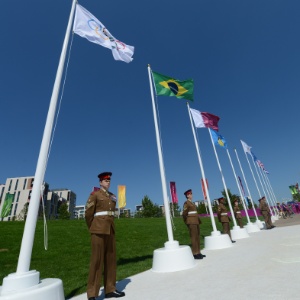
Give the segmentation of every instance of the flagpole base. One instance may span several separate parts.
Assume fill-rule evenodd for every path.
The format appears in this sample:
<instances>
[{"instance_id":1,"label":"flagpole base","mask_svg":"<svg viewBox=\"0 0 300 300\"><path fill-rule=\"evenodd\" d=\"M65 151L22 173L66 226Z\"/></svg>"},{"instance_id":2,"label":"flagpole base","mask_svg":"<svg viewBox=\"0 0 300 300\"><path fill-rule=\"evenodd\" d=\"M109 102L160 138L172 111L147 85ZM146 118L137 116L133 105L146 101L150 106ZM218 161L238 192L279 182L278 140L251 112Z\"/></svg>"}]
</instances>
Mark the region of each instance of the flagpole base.
<instances>
[{"instance_id":1,"label":"flagpole base","mask_svg":"<svg viewBox=\"0 0 300 300\"><path fill-rule=\"evenodd\" d=\"M231 236L233 240L243 239L244 238L248 238L250 237L246 229L247 228L242 228L238 226L234 226L233 229L230 230Z\"/></svg>"},{"instance_id":2,"label":"flagpole base","mask_svg":"<svg viewBox=\"0 0 300 300\"><path fill-rule=\"evenodd\" d=\"M169 272L173 272L185 270L195 267L196 263L192 254L191 250L189 246L179 246L178 241L169 241L165 243L165 246L166 247L154 250L152 269L153 272L165 273Z\"/></svg>"},{"instance_id":3,"label":"flagpole base","mask_svg":"<svg viewBox=\"0 0 300 300\"><path fill-rule=\"evenodd\" d=\"M258 219L257 219L255 223L260 229L263 229L265 226L265 222L261 221Z\"/></svg>"},{"instance_id":4,"label":"flagpole base","mask_svg":"<svg viewBox=\"0 0 300 300\"><path fill-rule=\"evenodd\" d=\"M278 220L279 220L279 219L278 215L275 215L271 217L272 222L274 222Z\"/></svg>"},{"instance_id":5,"label":"flagpole base","mask_svg":"<svg viewBox=\"0 0 300 300\"><path fill-rule=\"evenodd\" d=\"M206 236L204 240L205 247L203 248L206 250L212 250L228 248L233 246L233 245L228 234L220 234L220 232L218 230L217 232L213 232L212 231L211 236Z\"/></svg>"},{"instance_id":6,"label":"flagpole base","mask_svg":"<svg viewBox=\"0 0 300 300\"><path fill-rule=\"evenodd\" d=\"M245 227L248 233L259 232L260 230L260 228L257 223L253 223L249 222Z\"/></svg>"},{"instance_id":7,"label":"flagpole base","mask_svg":"<svg viewBox=\"0 0 300 300\"><path fill-rule=\"evenodd\" d=\"M3 284L0 288L0 300L22 300L26 299L35 300L65 300L62 281L59 279L47 279L39 280L39 272L33 270L22 274L13 273L9 275L3 279Z\"/></svg>"}]
</instances>

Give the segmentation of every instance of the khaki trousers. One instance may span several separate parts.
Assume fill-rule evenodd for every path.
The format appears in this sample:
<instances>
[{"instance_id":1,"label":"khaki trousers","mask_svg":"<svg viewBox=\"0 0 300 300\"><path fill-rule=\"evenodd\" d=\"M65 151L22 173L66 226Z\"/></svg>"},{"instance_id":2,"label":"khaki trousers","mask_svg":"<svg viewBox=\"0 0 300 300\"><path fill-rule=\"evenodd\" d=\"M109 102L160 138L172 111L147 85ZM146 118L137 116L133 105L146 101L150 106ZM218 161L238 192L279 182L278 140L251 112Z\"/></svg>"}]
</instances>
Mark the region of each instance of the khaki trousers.
<instances>
[{"instance_id":1,"label":"khaki trousers","mask_svg":"<svg viewBox=\"0 0 300 300\"><path fill-rule=\"evenodd\" d=\"M200 232L199 225L197 224L187 224L189 231L189 233L191 240L192 251L193 255L199 254L200 252Z\"/></svg>"},{"instance_id":2,"label":"khaki trousers","mask_svg":"<svg viewBox=\"0 0 300 300\"><path fill-rule=\"evenodd\" d=\"M222 222L223 229L223 233L226 234L228 234L231 240L232 240L230 230L229 222Z\"/></svg>"},{"instance_id":3,"label":"khaki trousers","mask_svg":"<svg viewBox=\"0 0 300 300\"><path fill-rule=\"evenodd\" d=\"M109 235L101 234L91 234L91 251L90 266L87 287L87 297L98 297L100 289L102 280L102 271L104 275L104 285L105 293L109 293L115 291L116 287L116 251L115 236L113 232Z\"/></svg>"}]
</instances>

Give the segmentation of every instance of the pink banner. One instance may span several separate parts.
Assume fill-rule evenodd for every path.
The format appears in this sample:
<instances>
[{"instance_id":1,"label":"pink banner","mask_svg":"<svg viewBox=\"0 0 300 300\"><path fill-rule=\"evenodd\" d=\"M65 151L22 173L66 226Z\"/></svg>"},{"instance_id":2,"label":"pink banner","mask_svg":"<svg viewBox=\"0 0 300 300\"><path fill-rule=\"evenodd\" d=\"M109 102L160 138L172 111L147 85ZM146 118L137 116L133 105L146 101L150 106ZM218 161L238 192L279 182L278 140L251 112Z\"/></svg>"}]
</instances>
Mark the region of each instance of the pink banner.
<instances>
[{"instance_id":1,"label":"pink banner","mask_svg":"<svg viewBox=\"0 0 300 300\"><path fill-rule=\"evenodd\" d=\"M206 201L207 197L206 191L203 179L201 179L202 192L203 192L204 198ZM206 184L208 190L208 181L206 178Z\"/></svg>"},{"instance_id":2,"label":"pink banner","mask_svg":"<svg viewBox=\"0 0 300 300\"><path fill-rule=\"evenodd\" d=\"M172 203L177 204L178 202L178 200L176 192L176 187L175 182L170 182L170 192L171 190Z\"/></svg>"}]
</instances>

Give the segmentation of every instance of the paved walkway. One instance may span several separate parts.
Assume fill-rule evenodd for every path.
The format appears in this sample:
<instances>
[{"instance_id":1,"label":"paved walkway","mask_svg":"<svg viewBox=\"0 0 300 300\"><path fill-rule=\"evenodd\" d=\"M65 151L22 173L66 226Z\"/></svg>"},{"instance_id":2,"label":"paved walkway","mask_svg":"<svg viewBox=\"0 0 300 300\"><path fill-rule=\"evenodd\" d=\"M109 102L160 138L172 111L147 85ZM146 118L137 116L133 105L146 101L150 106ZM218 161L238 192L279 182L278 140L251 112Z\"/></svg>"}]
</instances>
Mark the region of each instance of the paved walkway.
<instances>
[{"instance_id":1,"label":"paved walkway","mask_svg":"<svg viewBox=\"0 0 300 300\"><path fill-rule=\"evenodd\" d=\"M294 218L280 219L275 222L276 228L269 230L263 230L255 233L251 233L249 238L240 239L230 248L218 250L203 250L202 253L208 256L202 260L198 260L195 268L183 271L168 273L155 273L150 270L119 281L116 288L125 292L126 296L122 300L180 300L185 298L189 300L199 299L220 300L232 300L237 299L250 300L293 300L300 299L300 293L298 289L300 280L300 215L293 215ZM72 298L72 300L87 300L86 293ZM101 294L97 300L105 299L101 290Z\"/></svg>"}]
</instances>

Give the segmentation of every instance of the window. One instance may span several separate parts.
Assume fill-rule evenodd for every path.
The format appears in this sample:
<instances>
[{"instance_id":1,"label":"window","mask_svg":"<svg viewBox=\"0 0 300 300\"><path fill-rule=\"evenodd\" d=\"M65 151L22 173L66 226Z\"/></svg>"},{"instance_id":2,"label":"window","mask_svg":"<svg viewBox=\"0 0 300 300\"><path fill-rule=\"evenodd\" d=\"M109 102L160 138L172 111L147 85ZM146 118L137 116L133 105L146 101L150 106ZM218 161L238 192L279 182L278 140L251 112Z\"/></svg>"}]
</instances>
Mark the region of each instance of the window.
<instances>
[{"instance_id":1,"label":"window","mask_svg":"<svg viewBox=\"0 0 300 300\"><path fill-rule=\"evenodd\" d=\"M27 178L25 178L23 186L23 191L25 189L27 181Z\"/></svg>"},{"instance_id":2,"label":"window","mask_svg":"<svg viewBox=\"0 0 300 300\"><path fill-rule=\"evenodd\" d=\"M10 191L12 183L12 180L10 180L10 182L9 186L8 191Z\"/></svg>"},{"instance_id":3,"label":"window","mask_svg":"<svg viewBox=\"0 0 300 300\"><path fill-rule=\"evenodd\" d=\"M17 190L19 180L17 178L15 186L15 190Z\"/></svg>"},{"instance_id":4,"label":"window","mask_svg":"<svg viewBox=\"0 0 300 300\"><path fill-rule=\"evenodd\" d=\"M13 216L17 215L16 214L17 208L18 207L18 203L15 204L14 212Z\"/></svg>"},{"instance_id":5,"label":"window","mask_svg":"<svg viewBox=\"0 0 300 300\"><path fill-rule=\"evenodd\" d=\"M16 202L17 203L18 203L20 195L20 191L18 191Z\"/></svg>"}]
</instances>

